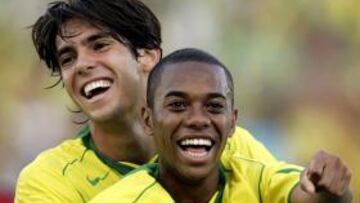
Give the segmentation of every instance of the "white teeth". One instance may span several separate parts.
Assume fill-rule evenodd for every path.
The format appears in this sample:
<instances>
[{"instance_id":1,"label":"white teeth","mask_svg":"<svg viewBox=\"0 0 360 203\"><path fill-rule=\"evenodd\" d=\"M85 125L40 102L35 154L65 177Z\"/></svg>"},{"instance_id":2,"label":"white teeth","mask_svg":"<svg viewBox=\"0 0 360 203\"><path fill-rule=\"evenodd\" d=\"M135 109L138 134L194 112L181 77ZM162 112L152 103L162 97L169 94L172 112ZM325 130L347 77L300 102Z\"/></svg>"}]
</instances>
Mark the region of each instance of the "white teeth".
<instances>
[{"instance_id":1,"label":"white teeth","mask_svg":"<svg viewBox=\"0 0 360 203\"><path fill-rule=\"evenodd\" d=\"M182 146L193 145L206 146L210 147L212 144L210 139L200 138L194 138L192 139L185 139L180 142L180 143Z\"/></svg>"},{"instance_id":2,"label":"white teeth","mask_svg":"<svg viewBox=\"0 0 360 203\"><path fill-rule=\"evenodd\" d=\"M186 151L184 152L191 156L196 157L202 157L207 155L209 153L207 151L199 152L195 152L197 153L190 151Z\"/></svg>"},{"instance_id":3,"label":"white teeth","mask_svg":"<svg viewBox=\"0 0 360 203\"><path fill-rule=\"evenodd\" d=\"M89 96L92 90L93 90L100 87L104 88L109 87L111 86L111 82L108 80L98 80L91 82L85 85L84 90L85 96Z\"/></svg>"}]
</instances>

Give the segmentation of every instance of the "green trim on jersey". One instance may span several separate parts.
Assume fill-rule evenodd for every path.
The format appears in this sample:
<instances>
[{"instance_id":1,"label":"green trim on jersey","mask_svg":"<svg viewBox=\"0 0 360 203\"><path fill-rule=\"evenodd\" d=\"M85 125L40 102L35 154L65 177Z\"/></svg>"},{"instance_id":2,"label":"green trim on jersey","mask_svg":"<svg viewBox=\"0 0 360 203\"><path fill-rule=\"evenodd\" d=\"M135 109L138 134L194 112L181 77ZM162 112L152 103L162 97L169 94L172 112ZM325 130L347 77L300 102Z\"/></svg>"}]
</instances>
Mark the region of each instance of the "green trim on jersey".
<instances>
[{"instance_id":1,"label":"green trim on jersey","mask_svg":"<svg viewBox=\"0 0 360 203\"><path fill-rule=\"evenodd\" d=\"M211 196L210 203L231 203L235 202L268 203L278 202L285 203L289 202L291 198L291 194L299 181L300 172L286 173L275 173L284 169L294 168L291 165L282 163L271 165L263 164L253 160L247 159L234 155L230 160L229 167L224 170L220 167L220 179L218 185L218 191ZM159 163L153 164L146 164L133 171L108 189L95 197L91 203L104 203L102 202L113 203L121 202L132 203L138 202L145 203L160 202L173 203L174 200L163 186L159 182Z\"/></svg>"},{"instance_id":2,"label":"green trim on jersey","mask_svg":"<svg viewBox=\"0 0 360 203\"><path fill-rule=\"evenodd\" d=\"M134 168L139 166L135 164L125 162L119 163L99 154L95 145L91 146L91 134L89 126L87 124L77 132L73 139L69 139L64 141L60 144L39 154L36 159L24 168L19 175L16 188L15 202L50 202L54 203L71 202L80 202L89 201L99 193L123 178L123 174ZM231 169L231 158L233 154L238 154L243 157L255 159L265 163L277 163L277 160L268 152L264 146L260 143L247 131L237 126L234 135L229 138L221 158L223 166L227 175L227 182L231 182L231 176L228 170ZM226 187L225 189L223 199L226 199L228 194ZM157 162L156 156L149 162ZM286 175L281 173L276 176ZM241 178L247 179L247 175Z\"/></svg>"},{"instance_id":3,"label":"green trim on jersey","mask_svg":"<svg viewBox=\"0 0 360 203\"><path fill-rule=\"evenodd\" d=\"M220 167L219 180L219 188L215 202L216 203L221 203L222 201L225 188L227 178L226 177L226 170L223 169L223 167Z\"/></svg>"},{"instance_id":4,"label":"green trim on jersey","mask_svg":"<svg viewBox=\"0 0 360 203\"><path fill-rule=\"evenodd\" d=\"M260 203L264 202L262 201L262 197L261 184L262 180L265 167L265 165L261 163L261 168L260 177L258 183L258 191L259 199Z\"/></svg>"},{"instance_id":5,"label":"green trim on jersey","mask_svg":"<svg viewBox=\"0 0 360 203\"><path fill-rule=\"evenodd\" d=\"M131 171L137 168L120 162L115 161L102 154L97 148L91 136L90 130L86 130L88 131L85 130L90 128L88 127L87 127L83 130L81 130L79 135L81 136L83 142L86 147L87 148L94 151L98 158L104 163L114 169L119 173L122 175L126 175L127 174Z\"/></svg>"},{"instance_id":6,"label":"green trim on jersey","mask_svg":"<svg viewBox=\"0 0 360 203\"><path fill-rule=\"evenodd\" d=\"M286 169L282 169L276 172L277 173L281 173L285 174L293 172L300 172L304 171L298 168L284 168Z\"/></svg>"},{"instance_id":7,"label":"green trim on jersey","mask_svg":"<svg viewBox=\"0 0 360 203\"><path fill-rule=\"evenodd\" d=\"M87 125L85 126L78 131L75 136L75 140L77 138L83 138L87 136L90 136L91 132L90 134L90 127Z\"/></svg>"},{"instance_id":8,"label":"green trim on jersey","mask_svg":"<svg viewBox=\"0 0 360 203\"><path fill-rule=\"evenodd\" d=\"M130 175L135 173L141 170L146 170L150 176L151 176L155 179L154 183L150 185L138 196L134 202L136 202L141 196L141 195L145 193L147 189L148 189L156 183L158 182L159 178L159 164L157 163L150 163L148 164L142 165L142 166L128 174L126 175ZM221 203L222 201L223 196L225 188L226 180L226 170L221 166L220 165L219 172L219 189L217 193L216 194L216 199L214 203Z\"/></svg>"}]
</instances>

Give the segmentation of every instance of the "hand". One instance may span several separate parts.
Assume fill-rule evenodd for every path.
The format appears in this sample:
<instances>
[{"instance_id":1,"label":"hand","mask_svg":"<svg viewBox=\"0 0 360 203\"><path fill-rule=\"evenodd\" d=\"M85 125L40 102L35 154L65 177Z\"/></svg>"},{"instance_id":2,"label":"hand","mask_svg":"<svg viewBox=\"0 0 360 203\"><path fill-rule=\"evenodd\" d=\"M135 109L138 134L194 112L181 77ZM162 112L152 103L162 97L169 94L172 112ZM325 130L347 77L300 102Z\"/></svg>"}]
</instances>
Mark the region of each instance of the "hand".
<instances>
[{"instance_id":1,"label":"hand","mask_svg":"<svg viewBox=\"0 0 360 203\"><path fill-rule=\"evenodd\" d=\"M300 183L301 189L307 193L314 194L320 192L324 192L336 196L340 197L345 195L349 190L349 186L351 178L351 174L350 170L346 165L340 158L336 156L323 151L318 151L315 155L308 166L306 167L301 176Z\"/></svg>"}]
</instances>

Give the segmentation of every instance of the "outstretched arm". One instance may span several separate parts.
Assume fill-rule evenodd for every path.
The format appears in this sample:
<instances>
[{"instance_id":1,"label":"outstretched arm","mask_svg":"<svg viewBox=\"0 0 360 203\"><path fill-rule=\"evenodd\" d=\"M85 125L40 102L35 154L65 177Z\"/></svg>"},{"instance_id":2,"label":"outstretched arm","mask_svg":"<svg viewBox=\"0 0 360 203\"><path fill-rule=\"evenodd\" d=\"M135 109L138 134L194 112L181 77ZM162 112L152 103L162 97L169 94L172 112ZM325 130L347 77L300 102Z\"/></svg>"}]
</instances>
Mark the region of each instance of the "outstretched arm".
<instances>
[{"instance_id":1,"label":"outstretched arm","mask_svg":"<svg viewBox=\"0 0 360 203\"><path fill-rule=\"evenodd\" d=\"M313 158L308 166L306 167L301 176L300 183L295 189L292 194L291 201L293 203L329 203L327 202L336 203L350 203L352 199L352 194L349 187L351 176L350 169L346 165L340 158L336 156L323 151L319 151Z\"/></svg>"}]
</instances>

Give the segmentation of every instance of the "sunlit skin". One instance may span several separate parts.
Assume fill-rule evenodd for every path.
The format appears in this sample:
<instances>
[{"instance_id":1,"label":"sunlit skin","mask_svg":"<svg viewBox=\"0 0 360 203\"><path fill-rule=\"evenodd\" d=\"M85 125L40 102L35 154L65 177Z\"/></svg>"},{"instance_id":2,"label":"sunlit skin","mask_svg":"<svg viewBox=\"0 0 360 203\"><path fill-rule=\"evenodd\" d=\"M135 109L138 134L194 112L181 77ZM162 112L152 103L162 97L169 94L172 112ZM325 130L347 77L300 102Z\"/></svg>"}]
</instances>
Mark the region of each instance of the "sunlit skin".
<instances>
[{"instance_id":1,"label":"sunlit skin","mask_svg":"<svg viewBox=\"0 0 360 203\"><path fill-rule=\"evenodd\" d=\"M154 147L151 141L144 133L140 124L140 109L144 102L144 91L148 73L155 64L160 59L160 52L156 50L138 50L141 55L137 58L131 53L129 48L111 36L108 30L93 26L87 22L77 19L72 19L64 24L62 28L62 33L63 37L58 36L56 42L62 79L65 89L76 104L89 118L92 135L97 147L106 155L115 160L119 160L134 161L134 163L145 163L150 157L154 155ZM98 90L90 97L85 96L85 86L93 82L107 86Z\"/></svg>"},{"instance_id":2,"label":"sunlit skin","mask_svg":"<svg viewBox=\"0 0 360 203\"><path fill-rule=\"evenodd\" d=\"M334 203L347 203L352 202L352 193L350 190L349 186L352 174L350 170L342 160L337 156L324 151L318 151L311 160L309 164L305 169L302 174L300 179L300 183L295 189L291 198L291 202L298 203L311 203L315 202Z\"/></svg>"},{"instance_id":3,"label":"sunlit skin","mask_svg":"<svg viewBox=\"0 0 360 203\"><path fill-rule=\"evenodd\" d=\"M219 166L219 158L226 142L227 137L233 133L235 127L237 112L234 108L231 102L231 97L224 70L220 66L197 62L180 62L182 63L171 64L167 66L162 74L161 80L155 91L154 105L153 109L147 109L144 114L144 119L146 124L148 133L154 136L155 142L159 153L160 173L160 181L177 202L208 202L218 188ZM213 145L210 150L191 148L185 150L180 147L179 142L187 138L206 138L213 141ZM190 153L205 154L200 156L193 156L186 151L191 151Z\"/></svg>"},{"instance_id":4,"label":"sunlit skin","mask_svg":"<svg viewBox=\"0 0 360 203\"><path fill-rule=\"evenodd\" d=\"M64 38L58 37L56 44L58 53L62 79L65 89L73 100L90 119L91 135L98 149L105 155L114 160L121 160L141 164L146 163L155 153L155 147L150 136L146 136L140 124L140 108L144 103L144 91L147 78L149 72L160 58L160 50L138 50L141 56L136 58L125 45L112 37L107 30L92 26L87 22L76 19L73 19L63 25ZM299 185L294 191L291 202L329 202L329 198L333 202L351 202L351 193L348 186L351 178L351 172L343 162L337 157L321 151L312 160L302 177ZM217 165L207 159L203 163L190 161L174 149L172 153L168 153L161 161L164 169L161 169L163 177L179 177L175 174L180 174L181 179L175 183L188 184L190 180L194 180L203 187L185 187L169 187L174 190L173 194L185 194L180 197L193 194L198 198L210 198L217 186L208 183L217 181ZM83 91L85 85L100 80L106 81L108 86L95 94L90 98L85 97ZM217 161L220 153L213 153L221 150L224 135L230 135L221 131L217 131L214 141L217 141L209 156L209 160ZM165 151L166 147L174 146L173 139L162 139L156 138L158 149ZM195 77L191 78L189 86L191 90L201 90L194 83L205 80L203 73ZM164 74L165 82L169 83L175 81L182 82L178 78L183 74L177 73L170 78ZM184 168L176 166L172 169L170 164L173 159L178 161L178 165L186 164ZM216 120L214 114L199 114L194 115L212 115L209 120ZM215 129L216 122L210 122L210 128ZM172 120L168 118L160 117L165 123ZM154 114L154 121L162 114ZM312 176L319 176L320 181L316 181ZM174 183L163 181L163 184L173 185ZM318 193L316 188L320 188L325 192ZM160 124L158 129L153 129L162 133ZM179 127L186 122L178 121ZM179 131L176 126L172 126L175 131ZM178 135L169 131L169 135ZM161 100L161 95L156 94ZM165 106L161 110L166 111ZM194 116L197 117L204 118L204 116ZM200 104L195 102L190 104Z\"/></svg>"},{"instance_id":5,"label":"sunlit skin","mask_svg":"<svg viewBox=\"0 0 360 203\"><path fill-rule=\"evenodd\" d=\"M140 95L136 93L140 91L141 87L138 82L140 79L140 70L135 59L131 54L128 48L113 38L104 30L100 30L82 21L74 20L65 24L64 29L64 39L58 37L57 42L57 47L59 54L59 62L61 66L61 72L64 85L68 93L76 103L92 120L99 121L105 121L112 118L116 114L121 115L124 109L137 107L132 103L140 102ZM90 99L85 98L81 93L82 89L86 83L101 79L109 80L112 84L106 92L94 98Z\"/></svg>"}]
</instances>

